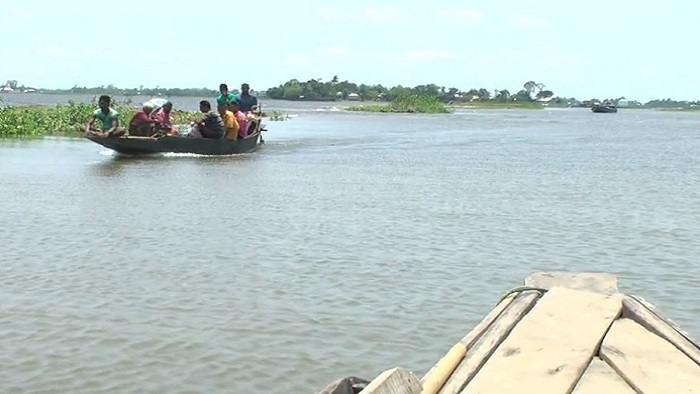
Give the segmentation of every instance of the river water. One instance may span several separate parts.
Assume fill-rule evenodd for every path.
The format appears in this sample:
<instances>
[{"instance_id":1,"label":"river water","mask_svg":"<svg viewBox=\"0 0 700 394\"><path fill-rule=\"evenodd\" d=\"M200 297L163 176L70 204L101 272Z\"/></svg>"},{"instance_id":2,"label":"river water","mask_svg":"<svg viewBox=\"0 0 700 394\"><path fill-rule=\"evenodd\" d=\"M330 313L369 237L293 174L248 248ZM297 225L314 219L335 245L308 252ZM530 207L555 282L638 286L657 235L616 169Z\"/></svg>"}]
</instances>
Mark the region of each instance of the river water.
<instances>
[{"instance_id":1,"label":"river water","mask_svg":"<svg viewBox=\"0 0 700 394\"><path fill-rule=\"evenodd\" d=\"M263 149L253 154L219 158L174 155L146 158L119 157L86 140L0 141L0 238L3 244L0 271L0 392L313 393L334 379L352 375L370 379L389 367L404 366L421 375L492 308L501 296L532 272L544 270L605 271L618 275L621 290L643 296L695 336L699 337L700 170L700 114L621 109L618 114L594 114L584 109L528 111L468 110L449 115L372 115L335 111L333 104L269 102L265 106L284 110L295 116L287 122L269 122ZM179 101L179 107L196 108L197 98ZM55 96L35 96L34 103L56 100Z\"/></svg>"}]
</instances>

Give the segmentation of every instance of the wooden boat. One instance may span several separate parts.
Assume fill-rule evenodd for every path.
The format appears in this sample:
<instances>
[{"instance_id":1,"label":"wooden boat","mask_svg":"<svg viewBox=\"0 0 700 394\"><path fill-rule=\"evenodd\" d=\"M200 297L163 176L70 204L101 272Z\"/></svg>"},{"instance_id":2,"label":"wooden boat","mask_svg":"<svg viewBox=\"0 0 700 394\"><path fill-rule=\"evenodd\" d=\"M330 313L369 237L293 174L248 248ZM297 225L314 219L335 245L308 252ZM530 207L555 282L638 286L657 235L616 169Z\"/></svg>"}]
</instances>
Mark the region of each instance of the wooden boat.
<instances>
[{"instance_id":1,"label":"wooden boat","mask_svg":"<svg viewBox=\"0 0 700 394\"><path fill-rule=\"evenodd\" d=\"M660 314L651 304L637 296L619 293L615 275L600 273L547 272L531 274L525 281L525 285L507 292L492 311L452 348L421 378L405 368L393 368L385 371L369 382L361 382L363 394L470 394L475 393L508 394L513 393L574 394L700 393L700 345L674 323ZM347 383L356 385L355 378Z\"/></svg>"},{"instance_id":2,"label":"wooden boat","mask_svg":"<svg viewBox=\"0 0 700 394\"><path fill-rule=\"evenodd\" d=\"M617 106L610 104L596 104L591 108L592 112L597 113L616 113L617 111Z\"/></svg>"},{"instance_id":3,"label":"wooden boat","mask_svg":"<svg viewBox=\"0 0 700 394\"><path fill-rule=\"evenodd\" d=\"M86 135L85 137L91 141L122 154L137 155L163 153L187 153L203 155L228 155L252 152L258 149L260 144L264 143L261 133L264 129L260 126L245 138L235 140L221 139L189 138L182 136L143 137L131 136L125 136L114 138Z\"/></svg>"}]
</instances>

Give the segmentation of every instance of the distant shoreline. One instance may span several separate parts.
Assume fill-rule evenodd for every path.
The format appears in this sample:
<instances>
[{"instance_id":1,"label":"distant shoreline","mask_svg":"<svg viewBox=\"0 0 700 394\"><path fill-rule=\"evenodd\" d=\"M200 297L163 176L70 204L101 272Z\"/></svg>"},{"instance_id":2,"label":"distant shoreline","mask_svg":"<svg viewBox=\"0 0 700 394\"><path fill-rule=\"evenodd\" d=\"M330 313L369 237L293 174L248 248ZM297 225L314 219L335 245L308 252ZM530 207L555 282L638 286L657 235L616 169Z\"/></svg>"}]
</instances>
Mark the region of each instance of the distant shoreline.
<instances>
[{"instance_id":1,"label":"distant shoreline","mask_svg":"<svg viewBox=\"0 0 700 394\"><path fill-rule=\"evenodd\" d=\"M537 102L518 102L514 101L500 102L490 101L479 101L448 103L443 104L448 108L455 109L495 109L499 110L518 109L540 109L553 108L590 109L590 107L578 106L570 106L559 104L544 104ZM344 111L351 106L388 105L388 102L378 101L346 100L301 100L275 99L267 97L263 94L258 96L259 100L271 102L315 103L327 105L334 103L343 105L339 108ZM55 92L57 91L45 92L38 91L34 92L0 92L0 106L7 105L2 99L18 95L27 96L40 95L85 97L90 96L96 96L100 94L87 93ZM670 112L700 112L700 106L619 106L619 110L658 110ZM215 96L215 94L188 94L164 96L134 95L126 95L116 94L111 97L133 100L136 104L139 98L144 97L183 98L203 98ZM12 104L18 106L33 106L38 107L51 106L55 104Z\"/></svg>"}]
</instances>

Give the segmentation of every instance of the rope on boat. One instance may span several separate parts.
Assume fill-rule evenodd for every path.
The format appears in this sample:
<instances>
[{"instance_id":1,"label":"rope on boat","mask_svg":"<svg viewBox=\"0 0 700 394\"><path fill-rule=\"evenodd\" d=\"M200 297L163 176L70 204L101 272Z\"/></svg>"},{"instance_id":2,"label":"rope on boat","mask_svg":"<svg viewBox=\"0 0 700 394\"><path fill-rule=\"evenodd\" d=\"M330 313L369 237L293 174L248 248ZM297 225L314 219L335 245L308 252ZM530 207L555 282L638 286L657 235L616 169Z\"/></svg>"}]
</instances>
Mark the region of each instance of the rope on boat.
<instances>
[{"instance_id":1,"label":"rope on boat","mask_svg":"<svg viewBox=\"0 0 700 394\"><path fill-rule=\"evenodd\" d=\"M539 287L527 286L520 286L512 289L503 295L500 300L496 303L496 305L500 304L503 300L507 298L511 295L514 294L518 294L527 291L536 291L540 293L540 296L544 295L548 290L548 289L543 288Z\"/></svg>"}]
</instances>

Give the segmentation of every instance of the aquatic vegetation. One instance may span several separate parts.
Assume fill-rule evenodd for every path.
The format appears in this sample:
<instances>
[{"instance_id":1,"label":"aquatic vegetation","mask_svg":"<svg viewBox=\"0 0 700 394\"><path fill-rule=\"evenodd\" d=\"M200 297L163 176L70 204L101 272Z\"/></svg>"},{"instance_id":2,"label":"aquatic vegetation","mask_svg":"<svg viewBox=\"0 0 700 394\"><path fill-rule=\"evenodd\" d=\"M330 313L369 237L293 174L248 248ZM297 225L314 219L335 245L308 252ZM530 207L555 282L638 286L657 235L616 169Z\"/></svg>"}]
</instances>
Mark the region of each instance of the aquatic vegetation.
<instances>
[{"instance_id":1,"label":"aquatic vegetation","mask_svg":"<svg viewBox=\"0 0 700 394\"><path fill-rule=\"evenodd\" d=\"M274 110L275 111L266 112L262 112L261 117L266 118L271 121L285 121L289 119L289 115L280 111Z\"/></svg>"},{"instance_id":2,"label":"aquatic vegetation","mask_svg":"<svg viewBox=\"0 0 700 394\"><path fill-rule=\"evenodd\" d=\"M387 104L373 104L352 106L345 109L349 111L368 112L397 113L429 113L433 114L450 113L450 109L433 96L425 94L406 94L398 97Z\"/></svg>"},{"instance_id":3,"label":"aquatic vegetation","mask_svg":"<svg viewBox=\"0 0 700 394\"><path fill-rule=\"evenodd\" d=\"M39 137L49 135L79 135L84 131L83 127L97 107L94 103L78 103L70 101L65 104L58 104L54 106L35 106L29 105L0 107L0 137ZM125 126L138 109L129 99L122 102L112 102L112 107L120 113L120 125ZM173 109L170 116L173 125L185 125L201 117L201 113L197 111L188 111ZM285 120L287 116L278 111L273 111L267 119L271 121Z\"/></svg>"}]
</instances>

